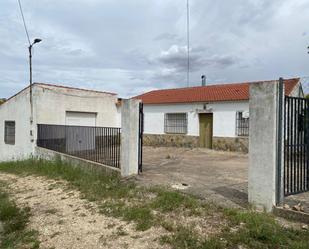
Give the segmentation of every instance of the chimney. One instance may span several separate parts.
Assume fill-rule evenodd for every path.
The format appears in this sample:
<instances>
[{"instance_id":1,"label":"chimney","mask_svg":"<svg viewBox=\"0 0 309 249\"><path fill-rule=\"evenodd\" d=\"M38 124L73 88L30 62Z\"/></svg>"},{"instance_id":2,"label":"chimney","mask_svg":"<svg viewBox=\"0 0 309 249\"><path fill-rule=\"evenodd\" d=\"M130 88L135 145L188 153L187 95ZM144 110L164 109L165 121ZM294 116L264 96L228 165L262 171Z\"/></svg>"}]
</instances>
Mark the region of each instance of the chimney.
<instances>
[{"instance_id":1,"label":"chimney","mask_svg":"<svg viewBox=\"0 0 309 249\"><path fill-rule=\"evenodd\" d=\"M206 76L204 75L201 76L202 82L202 86L206 86Z\"/></svg>"}]
</instances>

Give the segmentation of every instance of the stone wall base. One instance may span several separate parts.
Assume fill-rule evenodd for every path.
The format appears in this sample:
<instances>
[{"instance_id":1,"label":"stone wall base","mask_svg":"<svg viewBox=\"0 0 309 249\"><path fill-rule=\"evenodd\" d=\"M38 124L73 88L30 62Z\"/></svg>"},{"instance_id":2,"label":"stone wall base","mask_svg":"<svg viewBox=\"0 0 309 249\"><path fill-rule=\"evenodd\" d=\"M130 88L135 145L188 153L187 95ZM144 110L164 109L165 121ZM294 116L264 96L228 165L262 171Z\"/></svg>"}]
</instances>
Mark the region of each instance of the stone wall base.
<instances>
[{"instance_id":1,"label":"stone wall base","mask_svg":"<svg viewBox=\"0 0 309 249\"><path fill-rule=\"evenodd\" d=\"M152 146L181 147L185 147L194 148L199 147L199 136L192 136L177 134L166 134L160 135L148 134L144 134L143 139L143 144L146 146ZM228 137L213 137L213 149L217 150L230 151L234 151L248 153L248 137L238 137L234 138Z\"/></svg>"},{"instance_id":2,"label":"stone wall base","mask_svg":"<svg viewBox=\"0 0 309 249\"><path fill-rule=\"evenodd\" d=\"M234 137L236 138L230 137L213 137L213 149L218 150L228 151L232 151L239 152L248 153L249 146L249 142L248 137Z\"/></svg>"},{"instance_id":3,"label":"stone wall base","mask_svg":"<svg viewBox=\"0 0 309 249\"><path fill-rule=\"evenodd\" d=\"M177 134L168 134L160 135L148 134L144 134L143 137L143 144L146 146L152 146L181 147L190 147L194 148L199 146L199 137L197 136L192 136Z\"/></svg>"}]
</instances>

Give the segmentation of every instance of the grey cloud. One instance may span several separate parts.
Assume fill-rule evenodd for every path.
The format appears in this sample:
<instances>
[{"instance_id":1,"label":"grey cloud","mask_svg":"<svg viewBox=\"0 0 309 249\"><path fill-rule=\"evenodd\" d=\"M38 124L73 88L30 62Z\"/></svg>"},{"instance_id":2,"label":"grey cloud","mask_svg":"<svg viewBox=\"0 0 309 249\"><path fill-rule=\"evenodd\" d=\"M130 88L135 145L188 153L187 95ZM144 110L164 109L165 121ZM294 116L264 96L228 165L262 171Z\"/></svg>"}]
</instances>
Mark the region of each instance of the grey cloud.
<instances>
[{"instance_id":1,"label":"grey cloud","mask_svg":"<svg viewBox=\"0 0 309 249\"><path fill-rule=\"evenodd\" d=\"M236 58L228 55L214 55L208 56L203 48L199 47L198 49L190 49L190 70L194 72L199 70L205 67L217 67L224 68L232 65L238 62L237 61ZM181 47L176 45L172 45L168 50L162 52L157 60L164 66L172 70L176 71L183 72L187 70L187 47L183 46Z\"/></svg>"},{"instance_id":2,"label":"grey cloud","mask_svg":"<svg viewBox=\"0 0 309 249\"><path fill-rule=\"evenodd\" d=\"M187 61L186 48L186 20L185 5L180 5L178 0L156 1L134 0L130 1L94 0L41 1L27 0L23 6L31 37L40 37L44 41L35 47L33 60L34 80L42 82L52 82L116 92L123 96L135 95L145 90L166 87L179 87L185 85ZM308 56L305 49L308 45L307 30L309 3L304 0L276 0L272 1L260 0L213 1L196 0L191 2L191 85L200 84L200 74L206 74L209 81L218 82L221 78L226 82L265 79L307 74ZM27 44L17 4L14 0L3 0L0 9L0 82L0 97L8 97L28 84L28 63Z\"/></svg>"}]
</instances>

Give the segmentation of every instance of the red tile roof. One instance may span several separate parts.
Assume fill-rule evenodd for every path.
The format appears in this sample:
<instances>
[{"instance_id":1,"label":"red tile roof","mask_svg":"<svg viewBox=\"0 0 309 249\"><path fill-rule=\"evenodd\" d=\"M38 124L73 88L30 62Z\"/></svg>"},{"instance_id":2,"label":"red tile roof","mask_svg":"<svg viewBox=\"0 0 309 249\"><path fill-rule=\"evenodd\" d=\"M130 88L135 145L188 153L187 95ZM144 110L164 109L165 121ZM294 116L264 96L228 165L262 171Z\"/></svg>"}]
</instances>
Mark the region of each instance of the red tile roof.
<instances>
[{"instance_id":1,"label":"red tile roof","mask_svg":"<svg viewBox=\"0 0 309 249\"><path fill-rule=\"evenodd\" d=\"M141 99L144 104L152 104L175 103L182 103L205 102L237 101L248 100L249 98L249 84L258 82L246 82L244 83L223 84L213 85L192 87L173 89L154 90L134 97L136 99ZM285 79L284 81L285 87L285 94L289 96L295 86L299 83L300 79L301 78ZM269 81L270 83L275 81Z\"/></svg>"}]
</instances>

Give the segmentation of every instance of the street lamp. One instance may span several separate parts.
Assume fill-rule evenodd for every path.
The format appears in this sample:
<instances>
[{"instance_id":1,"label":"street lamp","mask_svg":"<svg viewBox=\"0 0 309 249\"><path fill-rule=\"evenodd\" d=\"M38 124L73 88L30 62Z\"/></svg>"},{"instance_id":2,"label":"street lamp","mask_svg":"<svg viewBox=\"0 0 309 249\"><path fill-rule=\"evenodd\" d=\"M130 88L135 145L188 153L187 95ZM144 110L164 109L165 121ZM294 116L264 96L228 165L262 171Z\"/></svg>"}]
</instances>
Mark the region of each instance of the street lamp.
<instances>
[{"instance_id":1,"label":"street lamp","mask_svg":"<svg viewBox=\"0 0 309 249\"><path fill-rule=\"evenodd\" d=\"M35 39L34 39L33 43L29 45L31 46L28 47L29 51L29 55L30 71L30 87L32 84L32 49L33 45L42 41L41 39L37 38Z\"/></svg>"},{"instance_id":2,"label":"street lamp","mask_svg":"<svg viewBox=\"0 0 309 249\"><path fill-rule=\"evenodd\" d=\"M33 43L29 45L28 50L29 48L29 61L30 77L30 98L31 114L30 121L32 124L33 120L33 111L32 94L32 49L33 45L42 41L41 39L37 38L35 39L34 39Z\"/></svg>"}]
</instances>

